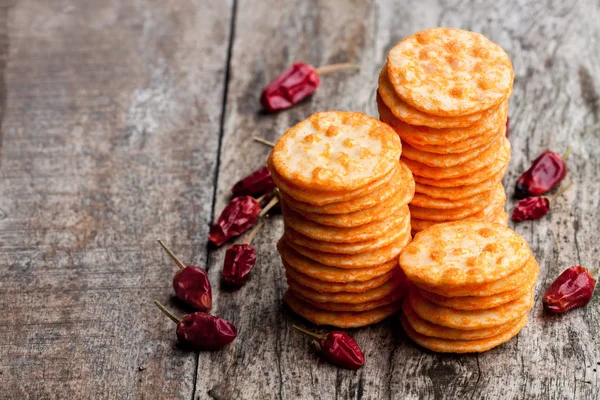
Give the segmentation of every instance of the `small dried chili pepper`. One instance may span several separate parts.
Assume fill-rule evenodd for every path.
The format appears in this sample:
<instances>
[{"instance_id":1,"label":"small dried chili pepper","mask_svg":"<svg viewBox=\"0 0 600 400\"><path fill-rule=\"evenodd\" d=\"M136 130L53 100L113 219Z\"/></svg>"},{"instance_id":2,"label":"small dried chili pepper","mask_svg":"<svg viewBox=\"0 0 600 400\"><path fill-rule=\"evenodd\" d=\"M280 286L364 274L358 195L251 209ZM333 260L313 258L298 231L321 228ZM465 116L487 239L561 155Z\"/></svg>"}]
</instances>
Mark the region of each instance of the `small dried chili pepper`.
<instances>
[{"instance_id":1,"label":"small dried chili pepper","mask_svg":"<svg viewBox=\"0 0 600 400\"><path fill-rule=\"evenodd\" d=\"M572 182L565 186L553 196L549 198L542 196L534 196L519 200L511 216L512 220L517 222L521 222L525 220L535 220L544 216L549 212L551 203L568 189L572 186Z\"/></svg>"},{"instance_id":2,"label":"small dried chili pepper","mask_svg":"<svg viewBox=\"0 0 600 400\"><path fill-rule=\"evenodd\" d=\"M220 246L228 240L245 232L253 226L259 218L265 215L271 208L277 204L278 198L274 197L268 205L262 211L259 201L249 196L240 196L233 199L223 211L211 228L209 234L209 240L216 245Z\"/></svg>"},{"instance_id":3,"label":"small dried chili pepper","mask_svg":"<svg viewBox=\"0 0 600 400\"><path fill-rule=\"evenodd\" d=\"M237 336L237 328L230 322L224 319L202 312L196 312L186 315L181 319L177 318L173 313L168 310L159 302L155 301L155 305L172 320L177 323L176 335L181 343L197 350L216 350L232 342Z\"/></svg>"},{"instance_id":4,"label":"small dried chili pepper","mask_svg":"<svg viewBox=\"0 0 600 400\"><path fill-rule=\"evenodd\" d=\"M563 180L566 175L567 169L566 165L564 161L570 153L570 148L563 157L556 153L549 151L544 152L535 159L531 167L521 175L516 184L514 196L519 199L531 196L539 196L551 190L555 187Z\"/></svg>"},{"instance_id":5,"label":"small dried chili pepper","mask_svg":"<svg viewBox=\"0 0 600 400\"><path fill-rule=\"evenodd\" d=\"M232 189L233 196L240 196L249 195L249 196L267 193L274 189L275 185L268 167L264 166L241 180L234 185Z\"/></svg>"},{"instance_id":6,"label":"small dried chili pepper","mask_svg":"<svg viewBox=\"0 0 600 400\"><path fill-rule=\"evenodd\" d=\"M257 224L244 243L235 244L230 247L226 251L222 273L223 280L228 284L234 286L241 286L246 282L250 274L256 263L257 254L255 248L251 244L253 239L262 226L264 221L262 220Z\"/></svg>"},{"instance_id":7,"label":"small dried chili pepper","mask_svg":"<svg viewBox=\"0 0 600 400\"><path fill-rule=\"evenodd\" d=\"M574 308L583 306L589 302L592 297L596 281L585 267L577 266L572 266L563 272L552 284L546 292L542 299L546 309L555 313L560 313L568 311Z\"/></svg>"},{"instance_id":8,"label":"small dried chili pepper","mask_svg":"<svg viewBox=\"0 0 600 400\"><path fill-rule=\"evenodd\" d=\"M343 368L354 370L360 369L365 364L364 356L360 348L353 338L341 331L333 331L326 335L319 335L294 325L293 326L295 329L315 339L319 349L322 354L327 360L333 364Z\"/></svg>"},{"instance_id":9,"label":"small dried chili pepper","mask_svg":"<svg viewBox=\"0 0 600 400\"><path fill-rule=\"evenodd\" d=\"M177 272L173 278L173 287L177 297L185 303L197 310L208 312L212 307L212 291L209 279L205 269L194 265L185 266L165 244L159 238L158 242L167 253L173 260L179 268L179 272Z\"/></svg>"},{"instance_id":10,"label":"small dried chili pepper","mask_svg":"<svg viewBox=\"0 0 600 400\"><path fill-rule=\"evenodd\" d=\"M319 76L332 72L349 69L359 69L357 65L345 63L341 64L334 64L317 68L304 63L300 62L293 65L288 69L282 73L265 88L261 95L260 102L263 108L269 112L276 112L288 108L304 99L316 91L320 84Z\"/></svg>"}]
</instances>

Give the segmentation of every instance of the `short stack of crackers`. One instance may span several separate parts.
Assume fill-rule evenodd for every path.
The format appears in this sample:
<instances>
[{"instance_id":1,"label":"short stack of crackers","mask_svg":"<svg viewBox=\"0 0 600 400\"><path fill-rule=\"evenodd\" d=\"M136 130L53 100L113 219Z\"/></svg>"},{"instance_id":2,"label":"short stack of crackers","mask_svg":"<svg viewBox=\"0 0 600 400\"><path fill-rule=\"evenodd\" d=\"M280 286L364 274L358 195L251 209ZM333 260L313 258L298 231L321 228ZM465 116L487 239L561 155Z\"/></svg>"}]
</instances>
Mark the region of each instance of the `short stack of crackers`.
<instances>
[{"instance_id":1,"label":"short stack of crackers","mask_svg":"<svg viewBox=\"0 0 600 400\"><path fill-rule=\"evenodd\" d=\"M512 93L514 73L508 56L501 47L479 34L452 28L436 28L422 31L406 38L393 47L380 74L377 102L381 120L392 126L401 138L403 146L402 160L412 171L416 184L416 193L410 205L413 234L437 223L467 219L499 222L506 225L508 216L504 209L506 198L501 182L509 163L511 147L506 135L508 99Z\"/></svg>"},{"instance_id":2,"label":"short stack of crackers","mask_svg":"<svg viewBox=\"0 0 600 400\"><path fill-rule=\"evenodd\" d=\"M284 300L293 311L315 324L343 327L360 327L377 322L399 311L402 297L406 294L406 281L398 265L399 252L412 240L408 205L414 194L414 182L410 170L400 162L401 143L394 131L384 123L360 113L350 112L324 112L315 114L288 130L278 141L269 157L268 165L281 196L285 231L277 246L286 271L288 287Z\"/></svg>"},{"instance_id":3,"label":"short stack of crackers","mask_svg":"<svg viewBox=\"0 0 600 400\"><path fill-rule=\"evenodd\" d=\"M480 221L461 221L435 225L417 234L412 242L400 254L400 265L410 283L409 294L403 303L402 324L408 336L418 344L433 351L457 353L482 352L506 342L516 335L527 324L527 314L534 305L533 291L538 275L538 266L525 240L510 229L500 224Z\"/></svg>"}]
</instances>

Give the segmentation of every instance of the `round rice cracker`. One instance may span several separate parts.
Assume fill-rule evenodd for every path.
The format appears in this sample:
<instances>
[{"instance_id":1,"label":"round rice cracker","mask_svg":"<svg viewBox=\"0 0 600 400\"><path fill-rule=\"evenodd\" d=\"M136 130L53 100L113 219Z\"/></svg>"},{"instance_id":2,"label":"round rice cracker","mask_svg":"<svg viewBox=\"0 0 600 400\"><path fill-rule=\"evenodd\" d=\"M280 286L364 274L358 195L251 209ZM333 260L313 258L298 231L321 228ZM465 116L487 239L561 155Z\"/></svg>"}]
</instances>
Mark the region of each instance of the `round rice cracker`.
<instances>
[{"instance_id":1,"label":"round rice cracker","mask_svg":"<svg viewBox=\"0 0 600 400\"><path fill-rule=\"evenodd\" d=\"M502 209L495 213L490 220L492 222L499 223L505 226L509 225L508 224L508 220L509 216L507 212L506 212Z\"/></svg>"},{"instance_id":2,"label":"round rice cracker","mask_svg":"<svg viewBox=\"0 0 600 400\"><path fill-rule=\"evenodd\" d=\"M317 325L327 325L342 328L357 328L377 323L398 312L401 306L400 302L395 302L391 304L370 310L359 312L337 312L322 310L298 299L292 292L288 290L283 297L283 301L297 314L309 321Z\"/></svg>"},{"instance_id":3,"label":"round rice cracker","mask_svg":"<svg viewBox=\"0 0 600 400\"><path fill-rule=\"evenodd\" d=\"M402 210L386 219L350 228L342 227L333 227L319 224L292 210L283 203L283 207L284 224L299 233L313 240L338 243L352 243L366 241L375 240L381 236L386 236L387 232L397 229L402 226L409 214L408 206L404 206Z\"/></svg>"},{"instance_id":4,"label":"round rice cracker","mask_svg":"<svg viewBox=\"0 0 600 400\"><path fill-rule=\"evenodd\" d=\"M407 142L403 142L403 150L402 159L406 159L432 167L441 168L453 167L457 165L463 164L475 158L493 146L497 147L501 140L500 135L497 139L488 142L471 150L459 153L438 154L419 150L409 145Z\"/></svg>"},{"instance_id":5,"label":"round rice cracker","mask_svg":"<svg viewBox=\"0 0 600 400\"><path fill-rule=\"evenodd\" d=\"M335 203L350 201L364 197L386 186L386 194L388 186L402 177L398 167L395 168L382 178L360 188L349 191L336 191L336 192L317 190L312 190L300 187L282 178L275 170L272 164L271 156L269 156L267 163L273 179L276 185L285 196L297 201L305 203L317 207Z\"/></svg>"},{"instance_id":6,"label":"round rice cracker","mask_svg":"<svg viewBox=\"0 0 600 400\"><path fill-rule=\"evenodd\" d=\"M495 163L498 156L502 154L510 153L510 142L505 138L500 137L499 139L494 141L494 145L490 147L476 157L462 164L449 167L434 167L415 161L403 158L401 159L407 166L413 174L422 177L439 180L446 179L457 178L473 174L476 171L478 171Z\"/></svg>"},{"instance_id":7,"label":"round rice cracker","mask_svg":"<svg viewBox=\"0 0 600 400\"><path fill-rule=\"evenodd\" d=\"M415 195L418 193L429 197L453 201L468 198L495 189L501 182L508 165L507 165L502 170L483 182L472 185L466 185L455 187L439 187L417 183L415 183Z\"/></svg>"},{"instance_id":8,"label":"round rice cracker","mask_svg":"<svg viewBox=\"0 0 600 400\"><path fill-rule=\"evenodd\" d=\"M285 226L285 233L288 243L323 252L338 254L357 254L376 250L387 246L403 237L410 232L411 227L410 222L410 216L407 214L400 222L385 234L380 236L373 240L348 243L328 242L312 239L296 231L289 226Z\"/></svg>"},{"instance_id":9,"label":"round rice cracker","mask_svg":"<svg viewBox=\"0 0 600 400\"><path fill-rule=\"evenodd\" d=\"M383 264L393 259L397 258L403 248L410 242L411 238L410 231L407 234L388 246L371 251L358 254L336 254L323 252L296 245L286 240L286 244L300 254L313 260L319 263L340 268L365 268Z\"/></svg>"},{"instance_id":10,"label":"round rice cracker","mask_svg":"<svg viewBox=\"0 0 600 400\"><path fill-rule=\"evenodd\" d=\"M415 285L420 288L431 293L435 293L447 297L474 296L490 296L511 291L523 286L523 282L537 281L539 270L538 264L533 256L527 262L516 271L505 277L488 283L478 284L467 284L460 286L453 287L439 286L429 286L416 283Z\"/></svg>"},{"instance_id":11,"label":"round rice cracker","mask_svg":"<svg viewBox=\"0 0 600 400\"><path fill-rule=\"evenodd\" d=\"M332 227L343 228L350 228L359 226L383 220L396 215L402 215L409 212L407 205L411 197L399 191L392 197L372 207L362 210L344 214L327 214L307 212L301 212L302 216L318 224ZM412 181L412 187L414 191L414 181Z\"/></svg>"},{"instance_id":12,"label":"round rice cracker","mask_svg":"<svg viewBox=\"0 0 600 400\"><path fill-rule=\"evenodd\" d=\"M285 201L291 208L300 213L343 214L347 214L373 207L398 195L402 196L401 203L408 203L414 194L414 180L412 174L406 165L399 163L396 172L390 181L384 186L378 188L369 193L354 199L320 205L316 205L301 201L285 192L282 192L282 196Z\"/></svg>"},{"instance_id":13,"label":"round rice cracker","mask_svg":"<svg viewBox=\"0 0 600 400\"><path fill-rule=\"evenodd\" d=\"M406 123L418 126L425 126L438 129L447 128L463 128L471 126L481 119L485 114L485 112L458 117L444 117L427 114L409 105L397 96L392 85L388 80L387 65L384 65L379 76L379 84L377 96L377 103L380 107L383 105L391 110L396 118L401 120Z\"/></svg>"},{"instance_id":14,"label":"round rice cracker","mask_svg":"<svg viewBox=\"0 0 600 400\"><path fill-rule=\"evenodd\" d=\"M396 117L393 111L385 103L380 100L378 104L378 109L381 120L389 124L403 140L403 155L405 150L404 143L412 143L423 146L448 146L457 145L460 143L482 137L488 137L494 132L498 132L502 125L506 125L508 110L508 102L506 101L501 104L486 111L481 119L471 126L463 128L452 128L436 129L428 127L409 124Z\"/></svg>"},{"instance_id":15,"label":"round rice cracker","mask_svg":"<svg viewBox=\"0 0 600 400\"><path fill-rule=\"evenodd\" d=\"M484 204L488 203L494 194L494 190L498 190L498 186L502 186L500 182L498 182L496 188L478 193L473 196L460 199L453 200L431 197L421 193L415 193L410 205L423 208L444 209L449 209L475 206L483 202Z\"/></svg>"},{"instance_id":16,"label":"round rice cracker","mask_svg":"<svg viewBox=\"0 0 600 400\"><path fill-rule=\"evenodd\" d=\"M372 301L361 303L322 303L314 302L291 289L290 290L296 297L308 304L316 308L328 311L341 312L358 312L370 310L395 303L400 303L402 298L405 296L405 291L399 289L399 290L383 298Z\"/></svg>"},{"instance_id":17,"label":"round rice cracker","mask_svg":"<svg viewBox=\"0 0 600 400\"><path fill-rule=\"evenodd\" d=\"M283 238L277 243L277 248L284 264L289 270L293 269L299 273L329 284L333 287L332 283L354 283L367 282L390 273L399 268L397 258L393 258L387 262L377 265L370 266L366 268L340 268L324 265L301 255L289 247Z\"/></svg>"},{"instance_id":18,"label":"round rice cracker","mask_svg":"<svg viewBox=\"0 0 600 400\"><path fill-rule=\"evenodd\" d=\"M500 224L478 221L460 221L438 224L418 233L413 240L401 253L399 260L400 266L410 281L430 286L456 287L468 284L472 285L494 281L507 276L519 269L531 256L531 252L526 241L515 232Z\"/></svg>"},{"instance_id":19,"label":"round rice cracker","mask_svg":"<svg viewBox=\"0 0 600 400\"><path fill-rule=\"evenodd\" d=\"M301 299L307 299L313 302L320 303L343 303L358 304L378 300L386 297L400 290L406 286L406 280L402 274L395 274L394 278L386 282L380 286L360 293L343 292L331 293L319 292L308 287L302 285L289 276L287 280L288 287L296 294L302 295Z\"/></svg>"},{"instance_id":20,"label":"round rice cracker","mask_svg":"<svg viewBox=\"0 0 600 400\"><path fill-rule=\"evenodd\" d=\"M527 315L520 319L517 323L501 333L495 336L476 340L450 340L426 336L416 332L411 326L406 317L403 314L400 319L407 336L419 345L432 351L443 353L473 353L484 352L507 342L519 333L527 323Z\"/></svg>"},{"instance_id":21,"label":"round rice cracker","mask_svg":"<svg viewBox=\"0 0 600 400\"><path fill-rule=\"evenodd\" d=\"M457 310L452 308L439 306L425 299L415 290L411 288L407 297L412 308L419 317L432 323L437 325L455 329L469 330L489 328L495 326L501 326L525 315L533 308L534 302L534 298L533 293L528 293L517 299L493 308L482 310Z\"/></svg>"},{"instance_id":22,"label":"round rice cracker","mask_svg":"<svg viewBox=\"0 0 600 400\"><path fill-rule=\"evenodd\" d=\"M401 272L396 272L396 270L401 271L399 267L392 270L384 274L365 281L361 281L342 283L323 281L301 273L285 262L283 262L286 272L286 276L302 285L321 293L337 293L341 292L356 293L361 293L373 289L382 285L394 277L394 275L401 274Z\"/></svg>"},{"instance_id":23,"label":"round rice cracker","mask_svg":"<svg viewBox=\"0 0 600 400\"><path fill-rule=\"evenodd\" d=\"M510 59L502 48L481 34L453 28L433 28L418 32L402 40L389 51L387 59L388 77L397 95L408 104L426 113L441 116L462 116L480 112L501 103L511 95L514 75Z\"/></svg>"},{"instance_id":24,"label":"round rice cracker","mask_svg":"<svg viewBox=\"0 0 600 400\"><path fill-rule=\"evenodd\" d=\"M444 296L421 289L418 290L420 295L427 300L440 306L452 308L459 310L480 310L493 308L508 303L517 299L532 291L537 281L537 276L531 276L529 281L524 283L520 286L513 290L488 296L470 296L448 297Z\"/></svg>"},{"instance_id":25,"label":"round rice cracker","mask_svg":"<svg viewBox=\"0 0 600 400\"><path fill-rule=\"evenodd\" d=\"M397 136L389 126L372 117L356 112L329 111L316 113L288 130L277 142L272 151L270 156L273 167L282 178L300 187L313 190L336 191L348 191L357 189L384 177L396 166L401 153L401 145Z\"/></svg>"},{"instance_id":26,"label":"round rice cracker","mask_svg":"<svg viewBox=\"0 0 600 400\"><path fill-rule=\"evenodd\" d=\"M485 181L496 175L501 171L506 169L510 159L510 155L511 147L508 141L505 141L505 145L501 147L500 151L497 153L493 163L486 166L480 169L473 171L468 175L451 178L436 179L424 177L414 174L415 182L426 185L441 187L455 187L469 185L474 185Z\"/></svg>"},{"instance_id":27,"label":"round rice cracker","mask_svg":"<svg viewBox=\"0 0 600 400\"><path fill-rule=\"evenodd\" d=\"M496 212L503 210L506 199L506 195L502 184L498 185L488 198L480 202L467 206L445 209L440 209L425 207L409 206L414 230L415 222L423 221L446 222L454 221L464 219L483 220L491 220Z\"/></svg>"},{"instance_id":28,"label":"round rice cracker","mask_svg":"<svg viewBox=\"0 0 600 400\"><path fill-rule=\"evenodd\" d=\"M434 324L419 317L412 308L407 297L403 302L402 307L403 313L410 326L418 333L425 336L449 340L477 340L495 336L511 328L522 320L527 318L526 316L510 321L504 325L494 326L495 327L473 330L469 330L455 329L441 326Z\"/></svg>"}]
</instances>

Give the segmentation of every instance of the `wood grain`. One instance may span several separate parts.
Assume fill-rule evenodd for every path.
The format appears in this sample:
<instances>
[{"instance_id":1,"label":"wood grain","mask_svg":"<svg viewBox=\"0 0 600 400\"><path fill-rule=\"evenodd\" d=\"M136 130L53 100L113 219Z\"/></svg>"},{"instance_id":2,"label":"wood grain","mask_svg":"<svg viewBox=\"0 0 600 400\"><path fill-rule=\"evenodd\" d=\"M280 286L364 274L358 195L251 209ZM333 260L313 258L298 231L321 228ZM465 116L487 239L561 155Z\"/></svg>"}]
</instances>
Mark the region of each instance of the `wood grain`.
<instances>
[{"instance_id":1,"label":"wood grain","mask_svg":"<svg viewBox=\"0 0 600 400\"><path fill-rule=\"evenodd\" d=\"M293 399L456 399L600 399L600 301L597 295L586 307L558 317L542 312L541 296L552 280L569 265L598 266L600 207L600 2L588 0L574 2L509 0L505 2L477 1L309 0L81 1L0 1L0 335L0 399L94 398ZM432 26L453 26L483 32L506 49L515 67L515 89L510 105L512 158L505 184L510 195L515 179L541 151L574 149L567 166L575 186L553 204L552 213L541 220L512 226L530 242L541 267L534 308L527 328L508 344L479 355L439 355L419 348L406 337L395 317L371 327L349 331L364 349L368 364L357 372L340 370L322 361L310 348L308 341L290 328L293 323L315 329L281 304L285 276L274 245L283 231L281 219L275 215L254 241L260 259L247 284L236 291L219 285L224 250L206 247L207 224L226 206L231 186L241 177L263 165L269 149L250 140L255 135L275 140L289 127L314 112L329 109L361 111L376 116L375 95L377 76L390 47L407 35ZM236 323L240 337L221 352L188 353L177 348L173 324L152 308L152 299L163 300L181 314L186 310L170 299L173 267L153 241L160 236L186 261L208 266L214 294L214 313ZM360 63L361 71L326 75L317 94L288 111L266 116L257 102L264 85L296 60L319 65L346 61Z\"/></svg>"},{"instance_id":2,"label":"wood grain","mask_svg":"<svg viewBox=\"0 0 600 400\"><path fill-rule=\"evenodd\" d=\"M514 227L528 239L538 258L542 272L536 291L536 305L527 328L512 342L481 355L441 355L422 350L409 341L394 318L374 327L351 331L365 351L367 363L359 372L342 371L323 362L311 351L306 339L291 330L292 323L312 327L281 304L285 276L273 245L281 234L282 222L276 217L258 239L259 263L247 285L236 292L219 291L215 298L216 312L233 320L240 329L239 339L221 353L200 353L196 397L202 399L377 398L422 399L488 398L591 399L599 397L599 378L598 299L581 309L557 318L542 313L541 294L555 276L568 266L579 263L593 267L597 241L593 239L600 222L597 212L599 189L594 176L599 172L598 128L582 134L597 122L600 75L597 60L599 53L598 4L583 1L575 6L549 2L401 2L308 2L240 1L237 11L225 125L215 207L217 212L227 204L229 188L237 179L261 165L269 150L249 141L254 134L274 140L286 129L313 112L326 109L357 110L376 115L374 96L376 77L390 47L403 37L425 27L454 26L482 32L504 47L512 58L516 70L515 91L511 104L511 139L514 147L510 174L504 180L510 194L512 183L536 155L548 148L561 151L571 144L576 154L569 161L570 175L576 186L554 205L552 215L540 221L524 223ZM316 65L347 61L360 63L363 69L357 74L348 73L324 77L321 88L311 99L290 110L271 116L261 114L257 97L266 83L289 65L300 60ZM210 275L213 282L220 278L223 250L210 254Z\"/></svg>"},{"instance_id":3,"label":"wood grain","mask_svg":"<svg viewBox=\"0 0 600 400\"><path fill-rule=\"evenodd\" d=\"M206 262L206 238L212 203L229 36L230 4L219 0L178 2L156 0L140 2L19 1L9 8L0 8L0 89L4 119L0 179L0 399L192 398L197 356L175 346L174 324L151 304L155 298L171 305L171 278L176 269L154 241L162 236L184 260L202 265Z\"/></svg>"}]
</instances>

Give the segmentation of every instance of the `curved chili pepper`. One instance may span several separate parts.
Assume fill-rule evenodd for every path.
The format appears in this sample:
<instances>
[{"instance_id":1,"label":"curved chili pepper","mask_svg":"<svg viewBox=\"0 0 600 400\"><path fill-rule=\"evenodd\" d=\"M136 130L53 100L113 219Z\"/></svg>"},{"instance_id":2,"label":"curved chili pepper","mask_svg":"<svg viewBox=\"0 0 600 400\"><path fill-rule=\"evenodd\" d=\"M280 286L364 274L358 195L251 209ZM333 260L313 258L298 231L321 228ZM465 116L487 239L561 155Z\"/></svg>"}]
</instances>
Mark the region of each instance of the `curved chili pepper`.
<instances>
[{"instance_id":1,"label":"curved chili pepper","mask_svg":"<svg viewBox=\"0 0 600 400\"><path fill-rule=\"evenodd\" d=\"M326 335L319 335L294 325L293 326L295 329L303 333L316 339L319 348L322 355L331 363L340 367L353 370L359 369L363 366L365 361L364 356L360 348L354 339L342 331L333 331Z\"/></svg>"},{"instance_id":2,"label":"curved chili pepper","mask_svg":"<svg viewBox=\"0 0 600 400\"><path fill-rule=\"evenodd\" d=\"M583 306L589 302L592 297L596 281L585 267L577 266L572 266L566 270L553 282L544 295L542 300L546 309L555 313L560 313L568 311L574 308Z\"/></svg>"},{"instance_id":3,"label":"curved chili pepper","mask_svg":"<svg viewBox=\"0 0 600 400\"><path fill-rule=\"evenodd\" d=\"M199 350L216 350L232 342L237 336L237 328L230 321L201 312L196 312L186 315L181 319L177 318L173 313L168 310L159 302L155 300L155 305L172 320L177 323L176 335L181 343L194 349Z\"/></svg>"},{"instance_id":4,"label":"curved chili pepper","mask_svg":"<svg viewBox=\"0 0 600 400\"><path fill-rule=\"evenodd\" d=\"M562 188L550 198L539 196L534 196L519 200L512 214L512 221L521 222L525 220L535 220L541 218L549 212L550 208L550 204L572 186L573 182L571 182Z\"/></svg>"},{"instance_id":5,"label":"curved chili pepper","mask_svg":"<svg viewBox=\"0 0 600 400\"><path fill-rule=\"evenodd\" d=\"M226 207L211 228L209 234L209 241L219 247L233 237L237 236L245 232L253 226L258 219L259 214L261 211L261 206L255 199L250 196L240 196L234 198Z\"/></svg>"},{"instance_id":6,"label":"curved chili pepper","mask_svg":"<svg viewBox=\"0 0 600 400\"><path fill-rule=\"evenodd\" d=\"M222 273L223 280L227 283L233 286L242 286L247 280L251 271L255 267L257 255L255 248L248 244L235 244L226 250L224 265Z\"/></svg>"},{"instance_id":7,"label":"curved chili pepper","mask_svg":"<svg viewBox=\"0 0 600 400\"><path fill-rule=\"evenodd\" d=\"M233 186L232 190L233 196L257 195L269 192L276 187L269 170L266 166L255 171L238 182Z\"/></svg>"},{"instance_id":8,"label":"curved chili pepper","mask_svg":"<svg viewBox=\"0 0 600 400\"><path fill-rule=\"evenodd\" d=\"M212 290L206 270L200 267L192 265L185 266L165 244L159 238L158 242L162 247L178 266L179 270L173 278L173 287L177 297L185 303L197 310L208 312L212 307Z\"/></svg>"},{"instance_id":9,"label":"curved chili pepper","mask_svg":"<svg viewBox=\"0 0 600 400\"><path fill-rule=\"evenodd\" d=\"M515 198L524 198L530 196L539 196L549 191L558 185L566 176L567 168L562 157L558 154L550 151L546 151L536 158L531 167L521 175L516 184L515 189Z\"/></svg>"}]
</instances>

